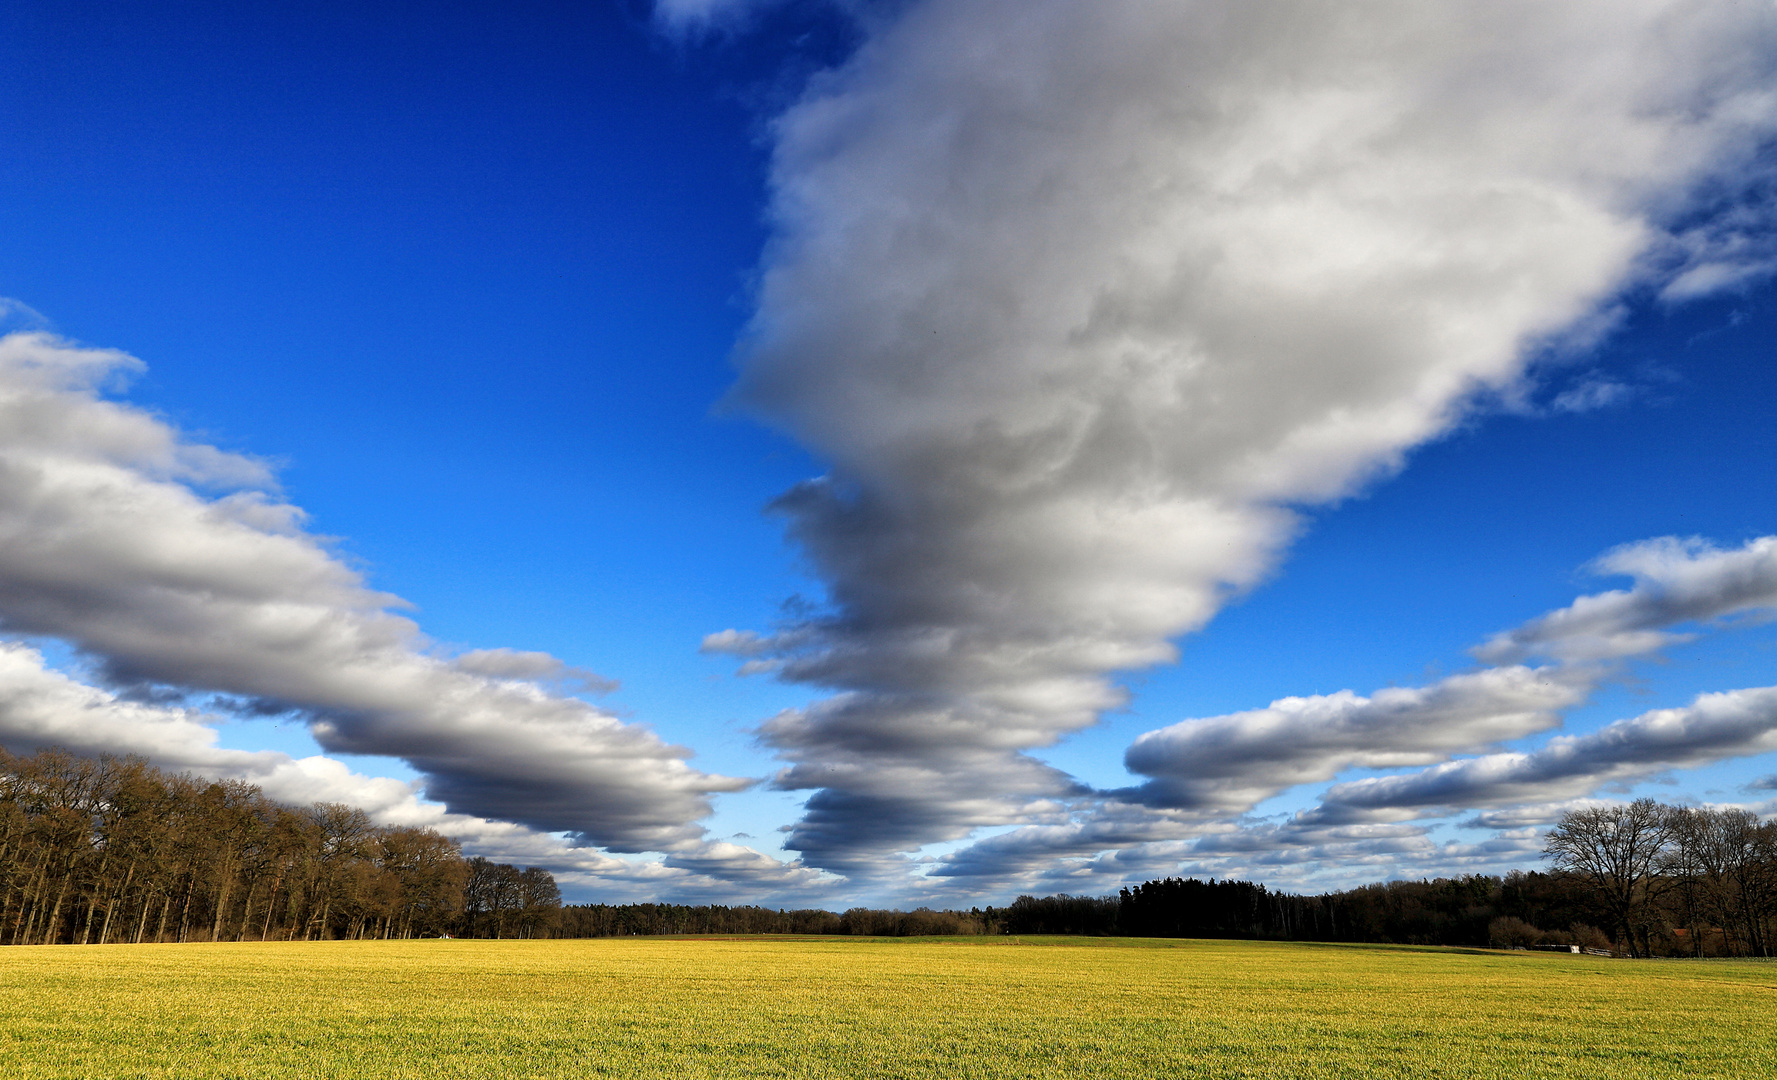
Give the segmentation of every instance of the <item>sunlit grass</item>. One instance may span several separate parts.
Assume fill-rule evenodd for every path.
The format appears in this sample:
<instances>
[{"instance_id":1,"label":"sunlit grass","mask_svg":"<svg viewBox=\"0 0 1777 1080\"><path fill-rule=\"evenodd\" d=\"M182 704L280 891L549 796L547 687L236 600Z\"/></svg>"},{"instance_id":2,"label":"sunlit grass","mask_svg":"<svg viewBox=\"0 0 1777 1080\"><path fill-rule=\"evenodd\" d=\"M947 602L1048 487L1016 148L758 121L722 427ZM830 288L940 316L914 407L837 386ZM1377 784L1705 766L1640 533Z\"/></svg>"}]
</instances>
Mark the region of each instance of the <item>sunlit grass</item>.
<instances>
[{"instance_id":1,"label":"sunlit grass","mask_svg":"<svg viewBox=\"0 0 1777 1080\"><path fill-rule=\"evenodd\" d=\"M1777 1072L1777 966L1753 963L1631 962L1572 956L1261 943L1054 939L929 941L624 939L527 942L450 941L7 948L0 951L0 1072L9 1077L864 1077L898 1078L1123 1077L1773 1077Z\"/></svg>"}]
</instances>

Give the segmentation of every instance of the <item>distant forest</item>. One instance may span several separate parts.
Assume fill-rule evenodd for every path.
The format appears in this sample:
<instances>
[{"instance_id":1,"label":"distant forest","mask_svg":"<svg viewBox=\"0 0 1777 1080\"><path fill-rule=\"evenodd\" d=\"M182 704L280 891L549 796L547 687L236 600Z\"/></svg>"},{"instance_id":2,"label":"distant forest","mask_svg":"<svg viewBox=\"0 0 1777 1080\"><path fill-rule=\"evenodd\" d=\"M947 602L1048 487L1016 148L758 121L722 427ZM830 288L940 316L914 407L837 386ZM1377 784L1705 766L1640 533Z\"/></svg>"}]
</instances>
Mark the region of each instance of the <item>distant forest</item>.
<instances>
[{"instance_id":1,"label":"distant forest","mask_svg":"<svg viewBox=\"0 0 1777 1080\"><path fill-rule=\"evenodd\" d=\"M1244 881L1160 880L1125 889L1117 896L1022 896L1007 906L951 910L780 910L757 906L563 903L548 871L464 858L455 842L430 829L377 827L357 809L334 804L291 807L269 800L253 785L170 774L134 758L84 758L48 749L28 757L0 752L0 944L21 944L402 938L429 936L556 938L701 934L815 934L885 936L1070 934L1369 942L1517 948L1580 948L1639 956L1770 956L1777 937L1777 828L1744 811L1673 807L1646 800L1567 813L1548 837L1549 871L1378 884L1317 895L1294 895Z\"/></svg>"},{"instance_id":2,"label":"distant forest","mask_svg":"<svg viewBox=\"0 0 1777 1080\"><path fill-rule=\"evenodd\" d=\"M464 858L456 842L429 829L377 827L358 809L326 802L300 808L273 803L254 785L168 774L136 758L81 758L56 749L26 758L0 752L0 941L11 944L434 937L443 933L524 937L546 932L560 908L560 895L549 873Z\"/></svg>"}]
</instances>

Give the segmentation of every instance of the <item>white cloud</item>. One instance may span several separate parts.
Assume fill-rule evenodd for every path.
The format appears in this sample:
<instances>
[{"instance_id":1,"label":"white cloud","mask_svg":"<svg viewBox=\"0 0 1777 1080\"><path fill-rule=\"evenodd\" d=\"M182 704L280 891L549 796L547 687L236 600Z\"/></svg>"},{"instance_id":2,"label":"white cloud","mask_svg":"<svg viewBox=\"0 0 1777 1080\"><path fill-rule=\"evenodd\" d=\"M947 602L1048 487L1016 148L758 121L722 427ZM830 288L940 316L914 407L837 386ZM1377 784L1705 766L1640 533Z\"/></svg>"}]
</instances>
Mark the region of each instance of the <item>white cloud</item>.
<instances>
[{"instance_id":1,"label":"white cloud","mask_svg":"<svg viewBox=\"0 0 1777 1080\"><path fill-rule=\"evenodd\" d=\"M91 757L102 754L137 755L162 768L216 778L238 779L260 786L271 798L297 806L319 801L342 802L365 809L381 824L427 826L469 836L527 831L522 828L448 813L443 807L422 802L412 786L399 780L356 774L341 762L321 756L299 758L277 751L243 751L221 747L216 726L225 719L193 708L151 705L125 700L102 688L86 685L47 667L39 650L19 643L0 643L0 743L16 752L27 753L53 746Z\"/></svg>"},{"instance_id":2,"label":"white cloud","mask_svg":"<svg viewBox=\"0 0 1777 1080\"><path fill-rule=\"evenodd\" d=\"M592 671L567 665L558 658L543 652L497 648L468 651L455 657L451 664L459 670L492 678L542 682L559 686L574 692L602 694L616 690L619 684Z\"/></svg>"},{"instance_id":3,"label":"white cloud","mask_svg":"<svg viewBox=\"0 0 1777 1080\"><path fill-rule=\"evenodd\" d=\"M1555 412L1578 413L1594 411L1621 403L1632 394L1631 388L1620 382L1604 378L1591 377L1559 393L1550 401L1550 408Z\"/></svg>"},{"instance_id":4,"label":"white cloud","mask_svg":"<svg viewBox=\"0 0 1777 1080\"><path fill-rule=\"evenodd\" d=\"M1594 803L1597 788L1730 756L1760 753L1769 741L1754 712L1750 728L1735 729L1710 697L1715 723L1687 723L1665 712L1619 723L1593 736L1556 738L1536 753L1449 760L1555 727L1605 679L1622 673L1621 659L1654 652L1674 639L1670 626L1766 608L1772 595L1770 553L1777 538L1760 538L1728 553L1702 542L1665 539L1616 548L1591 565L1603 572L1635 575L1636 590L1593 595L1496 637L1483 652L1513 641L1510 656L1527 652L1524 641L1568 660L1543 667L1505 666L1452 676L1425 687L1285 698L1263 709L1189 720L1139 736L1125 755L1130 771L1153 778L1138 787L1075 798L1044 813L1044 820L991 837L941 857L931 876L1034 886L1061 873L1176 873L1184 859L1205 872L1223 873L1244 853L1266 867L1326 873L1322 860L1359 859L1339 872L1349 876L1386 858L1404 858L1391 872L1443 865L1443 872L1489 866L1513 853L1522 828L1556 821L1564 810ZM1437 764L1419 773L1336 785L1322 803L1282 825L1235 824L1265 798L1357 768L1383 769ZM1459 808L1476 808L1463 827L1511 831L1481 845L1436 845L1413 820L1448 814ZM1469 795L1445 796L1463 782L1476 785ZM1350 844L1360 834L1369 847L1359 851ZM1242 873L1262 865L1240 862Z\"/></svg>"},{"instance_id":5,"label":"white cloud","mask_svg":"<svg viewBox=\"0 0 1777 1080\"><path fill-rule=\"evenodd\" d=\"M1608 659L1648 653L1686 638L1667 629L1675 625L1777 610L1777 535L1751 540L1738 549L1724 551L1700 539L1660 538L1622 546L1593 561L1590 568L1599 574L1634 578L1634 587L1581 597L1572 604L1498 636L1474 651L1477 657L1488 662L1512 662L1539 655L1570 661Z\"/></svg>"},{"instance_id":6,"label":"white cloud","mask_svg":"<svg viewBox=\"0 0 1777 1080\"><path fill-rule=\"evenodd\" d=\"M20 301L6 297L0 297L0 336L13 333L47 332L50 328L49 320L39 312Z\"/></svg>"},{"instance_id":7,"label":"white cloud","mask_svg":"<svg viewBox=\"0 0 1777 1080\"><path fill-rule=\"evenodd\" d=\"M1424 688L1387 688L1365 698L1351 692L1280 699L1264 709L1188 721L1141 735L1126 752L1129 770L1156 778L1129 795L1160 805L1238 813L1289 787L1330 779L1350 767L1384 768L1435 763L1451 755L1543 731L1558 725L1562 711L1584 701L1593 686L1589 673L1515 666L1453 676Z\"/></svg>"},{"instance_id":8,"label":"white cloud","mask_svg":"<svg viewBox=\"0 0 1777 1080\"><path fill-rule=\"evenodd\" d=\"M753 657L769 651L775 647L775 641L754 631L745 631L732 629L706 634L701 643L700 651L707 654Z\"/></svg>"},{"instance_id":9,"label":"white cloud","mask_svg":"<svg viewBox=\"0 0 1777 1080\"><path fill-rule=\"evenodd\" d=\"M785 899L804 903L832 892L834 882L817 872L729 843L702 840L680 845L666 860L637 862L620 859L517 823L458 813L422 798L418 785L354 772L341 761L320 755L299 758L277 751L244 751L220 747L217 726L226 719L191 708L150 705L126 700L46 667L40 651L22 644L0 642L0 744L20 754L57 746L85 756L136 755L161 768L211 778L240 780L259 786L268 797L291 806L333 801L362 808L380 825L434 828L463 842L466 852L511 862L550 866L571 884L595 888L603 899L658 900L664 894L755 902Z\"/></svg>"},{"instance_id":10,"label":"white cloud","mask_svg":"<svg viewBox=\"0 0 1777 1080\"><path fill-rule=\"evenodd\" d=\"M690 752L547 685L588 678L541 654L494 650L441 659L389 595L377 593L305 528L302 511L279 498L262 463L194 443L148 413L98 396L97 388L141 364L117 352L77 348L39 333L0 338L0 627L11 634L59 637L96 662L104 682L153 694L162 689L212 691L247 699L260 712L294 711L328 751L399 756L424 774L426 794L459 813L577 834L592 844L629 851L695 848L713 793L742 789L748 782L699 772L685 763ZM196 738L201 722L187 714L183 738Z\"/></svg>"},{"instance_id":11,"label":"white cloud","mask_svg":"<svg viewBox=\"0 0 1777 1080\"><path fill-rule=\"evenodd\" d=\"M1543 747L1531 753L1497 753L1445 763L1414 773L1353 781L1331 787L1317 815L1324 820L1409 809L1486 807L1522 802L1541 802L1589 794L1604 785L1643 779L1671 769L1694 767L1729 758L1777 751L1777 686L1703 694L1688 706L1655 710L1613 723L1588 735L1554 737Z\"/></svg>"},{"instance_id":12,"label":"white cloud","mask_svg":"<svg viewBox=\"0 0 1777 1080\"><path fill-rule=\"evenodd\" d=\"M737 25L758 12L783 0L655 0L654 9L655 20L662 29L672 34L706 32L713 29Z\"/></svg>"},{"instance_id":13,"label":"white cloud","mask_svg":"<svg viewBox=\"0 0 1777 1080\"><path fill-rule=\"evenodd\" d=\"M832 474L789 491L777 505L830 592L831 609L773 641L784 678L834 688L834 700L764 725L763 739L791 762L779 786L814 792L788 843L815 864L856 871L983 825L1029 822L1076 786L1026 754L1068 736L1123 700L1109 673L1170 660L1171 643L1269 572L1299 525L1291 506L1344 497L1456 422L1481 391L1512 392L1541 351L1598 322L1625 290L1702 272L1754 233L1753 218L1698 226L1723 196L1757 189L1759 148L1777 126L1777 15L1767 6L1639 0L1571 3L1149 3L1144 0L926 0L873 23L863 48L776 122L771 244L733 401L798 437L832 462Z\"/></svg>"},{"instance_id":14,"label":"white cloud","mask_svg":"<svg viewBox=\"0 0 1777 1080\"><path fill-rule=\"evenodd\" d=\"M1594 798L1576 798L1546 803L1526 803L1495 810L1483 811L1462 822L1465 826L1488 829L1515 830L1530 826L1555 824L1567 812L1600 805L1606 801Z\"/></svg>"}]
</instances>

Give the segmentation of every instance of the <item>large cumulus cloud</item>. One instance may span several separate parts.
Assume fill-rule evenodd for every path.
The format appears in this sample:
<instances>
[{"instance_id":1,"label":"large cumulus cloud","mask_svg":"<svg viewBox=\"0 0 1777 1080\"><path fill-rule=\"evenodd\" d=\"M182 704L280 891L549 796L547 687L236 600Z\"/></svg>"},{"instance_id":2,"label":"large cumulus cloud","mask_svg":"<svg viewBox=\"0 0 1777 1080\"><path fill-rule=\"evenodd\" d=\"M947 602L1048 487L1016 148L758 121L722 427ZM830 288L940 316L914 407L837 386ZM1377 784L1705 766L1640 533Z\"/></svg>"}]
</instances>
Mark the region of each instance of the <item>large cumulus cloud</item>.
<instances>
[{"instance_id":1,"label":"large cumulus cloud","mask_svg":"<svg viewBox=\"0 0 1777 1080\"><path fill-rule=\"evenodd\" d=\"M765 724L762 738L789 761L778 785L813 792L787 843L813 863L860 875L897 866L904 853L990 825L1041 821L1079 793L1079 784L1028 755L1086 726L1123 699L1110 674L1170 660L1175 636L1202 626L1231 595L1262 580L1299 526L1293 506L1344 497L1459 420L1476 399L1517 390L1539 356L1583 347L1635 289L1689 295L1767 271L1770 256L1759 152L1776 125L1777 15L1767 6L1646 1L1539 4L930 0L880 9L858 54L776 121L771 240L733 400L824 454L832 472L786 493L777 506L829 593L825 611L764 634L711 640L837 696ZM1455 682L1426 702L1351 701L1272 706L1280 725L1317 708L1333 718L1302 778L1372 755L1390 720L1462 693ZM1543 727L1569 690L1530 691L1518 708L1423 737L1409 754L1448 753L1464 737L1488 742ZM1236 804L1254 796L1208 765L1173 795Z\"/></svg>"}]
</instances>

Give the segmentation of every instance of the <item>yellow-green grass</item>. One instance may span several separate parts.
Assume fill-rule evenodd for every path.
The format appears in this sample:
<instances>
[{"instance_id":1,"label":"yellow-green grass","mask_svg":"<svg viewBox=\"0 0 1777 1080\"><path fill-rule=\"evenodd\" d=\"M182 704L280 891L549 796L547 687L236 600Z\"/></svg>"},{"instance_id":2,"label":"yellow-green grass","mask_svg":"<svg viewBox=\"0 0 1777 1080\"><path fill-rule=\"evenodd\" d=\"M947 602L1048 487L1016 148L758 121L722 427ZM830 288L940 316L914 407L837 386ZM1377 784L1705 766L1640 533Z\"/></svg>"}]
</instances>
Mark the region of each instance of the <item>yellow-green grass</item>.
<instances>
[{"instance_id":1,"label":"yellow-green grass","mask_svg":"<svg viewBox=\"0 0 1777 1080\"><path fill-rule=\"evenodd\" d=\"M1583 956L1272 943L1003 938L882 941L835 939L637 939L523 942L437 941L0 948L0 1073L7 1077L666 1077L1079 1078L1110 1077L1777 1077L1777 966L1748 962L1617 961Z\"/></svg>"}]
</instances>

